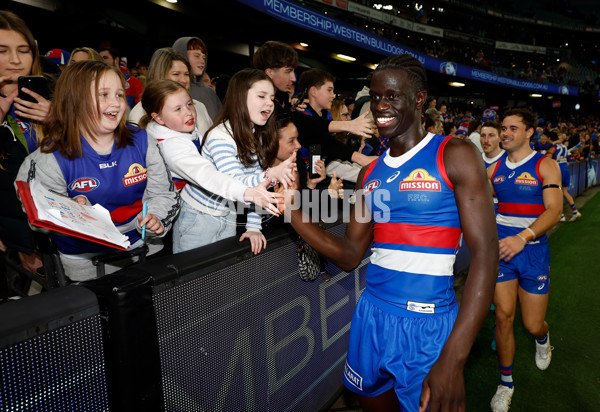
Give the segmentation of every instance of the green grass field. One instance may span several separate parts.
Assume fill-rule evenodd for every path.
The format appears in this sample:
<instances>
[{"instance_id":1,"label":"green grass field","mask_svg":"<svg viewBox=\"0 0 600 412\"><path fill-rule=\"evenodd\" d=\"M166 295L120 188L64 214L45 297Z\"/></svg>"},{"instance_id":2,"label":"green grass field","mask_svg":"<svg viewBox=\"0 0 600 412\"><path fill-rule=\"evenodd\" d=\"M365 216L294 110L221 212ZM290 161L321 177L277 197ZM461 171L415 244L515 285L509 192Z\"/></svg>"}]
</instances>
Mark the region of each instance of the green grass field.
<instances>
[{"instance_id":1,"label":"green grass field","mask_svg":"<svg viewBox=\"0 0 600 412\"><path fill-rule=\"evenodd\" d=\"M550 236L551 262L550 300L546 319L550 326L551 343L554 348L552 363L546 371L537 370L534 359L535 344L533 339L522 326L519 311L515 323L516 354L513 369L515 391L511 406L511 412L564 411L584 412L600 411L600 266L600 195L596 195L581 208L583 218L576 222L564 224ZM496 354L491 348L494 319L491 311L475 342L465 372L467 396L467 411L490 411L489 403L499 383L499 375Z\"/></svg>"}]
</instances>

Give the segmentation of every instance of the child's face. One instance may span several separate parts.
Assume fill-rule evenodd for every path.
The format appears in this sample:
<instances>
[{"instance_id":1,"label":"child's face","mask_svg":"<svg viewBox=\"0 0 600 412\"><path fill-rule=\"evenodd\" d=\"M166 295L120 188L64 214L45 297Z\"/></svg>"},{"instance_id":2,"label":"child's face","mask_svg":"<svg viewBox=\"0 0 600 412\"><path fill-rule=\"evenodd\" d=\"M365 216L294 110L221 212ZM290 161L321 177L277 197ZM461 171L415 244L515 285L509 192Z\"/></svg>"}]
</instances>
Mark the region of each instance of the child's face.
<instances>
[{"instance_id":1,"label":"child's face","mask_svg":"<svg viewBox=\"0 0 600 412\"><path fill-rule=\"evenodd\" d=\"M314 88L314 102L316 105L315 109L320 110L331 110L332 102L335 97L334 90L334 86L331 81L327 81L319 88Z\"/></svg>"},{"instance_id":2,"label":"child's face","mask_svg":"<svg viewBox=\"0 0 600 412\"><path fill-rule=\"evenodd\" d=\"M283 128L279 129L277 133L279 138L278 140L279 146L277 155L277 159L281 161L287 160L292 154L297 152L301 147L301 146L298 140L298 131L296 127L293 123L289 123L288 125Z\"/></svg>"},{"instance_id":3,"label":"child's face","mask_svg":"<svg viewBox=\"0 0 600 412\"><path fill-rule=\"evenodd\" d=\"M111 71L106 71L100 78L97 89L98 93L97 101L100 110L99 115L99 119L95 126L94 132L96 137L100 137L104 135L113 135L115 130L119 125L126 111L126 105L125 90L123 89L121 80L115 72ZM91 89L94 107L96 107L96 82L92 82Z\"/></svg>"},{"instance_id":4,"label":"child's face","mask_svg":"<svg viewBox=\"0 0 600 412\"><path fill-rule=\"evenodd\" d=\"M247 105L250 118L254 125L261 126L265 125L273 111L274 107L273 98L274 100L274 89L272 83L266 80L261 80L254 83L248 91L247 96Z\"/></svg>"},{"instance_id":5,"label":"child's face","mask_svg":"<svg viewBox=\"0 0 600 412\"><path fill-rule=\"evenodd\" d=\"M178 60L174 60L167 74L166 78L176 82L180 84L187 89L189 89L190 83L190 74L186 64Z\"/></svg>"},{"instance_id":6,"label":"child's face","mask_svg":"<svg viewBox=\"0 0 600 412\"><path fill-rule=\"evenodd\" d=\"M172 130L184 133L190 133L194 131L197 114L191 98L186 90L182 90L168 96L160 113L153 113L152 116L156 122Z\"/></svg>"}]
</instances>

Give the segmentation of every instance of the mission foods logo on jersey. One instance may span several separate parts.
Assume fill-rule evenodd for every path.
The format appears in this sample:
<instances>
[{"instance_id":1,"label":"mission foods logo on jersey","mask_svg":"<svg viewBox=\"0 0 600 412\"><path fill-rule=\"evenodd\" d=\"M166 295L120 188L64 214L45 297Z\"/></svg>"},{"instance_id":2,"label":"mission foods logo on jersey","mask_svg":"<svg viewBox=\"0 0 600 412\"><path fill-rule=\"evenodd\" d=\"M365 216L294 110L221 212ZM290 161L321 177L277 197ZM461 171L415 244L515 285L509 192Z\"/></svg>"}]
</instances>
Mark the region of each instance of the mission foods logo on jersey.
<instances>
[{"instance_id":1,"label":"mission foods logo on jersey","mask_svg":"<svg viewBox=\"0 0 600 412\"><path fill-rule=\"evenodd\" d=\"M534 178L531 174L527 172L523 172L522 174L515 179L515 184L518 184L532 186L537 186L538 184L538 180Z\"/></svg>"},{"instance_id":2,"label":"mission foods logo on jersey","mask_svg":"<svg viewBox=\"0 0 600 412\"><path fill-rule=\"evenodd\" d=\"M69 184L69 190L73 191L82 192L87 192L91 191L95 189L100 185L100 181L98 179L91 177L81 177L76 179Z\"/></svg>"},{"instance_id":3,"label":"mission foods logo on jersey","mask_svg":"<svg viewBox=\"0 0 600 412\"><path fill-rule=\"evenodd\" d=\"M124 175L123 182L124 186L127 187L138 183L146 180L147 176L147 171L144 167L137 163L133 163L129 168L128 173Z\"/></svg>"},{"instance_id":4,"label":"mission foods logo on jersey","mask_svg":"<svg viewBox=\"0 0 600 412\"><path fill-rule=\"evenodd\" d=\"M424 169L416 169L410 173L408 177L403 180L400 184L399 191L408 191L406 190L415 191L441 191L441 184Z\"/></svg>"}]
</instances>

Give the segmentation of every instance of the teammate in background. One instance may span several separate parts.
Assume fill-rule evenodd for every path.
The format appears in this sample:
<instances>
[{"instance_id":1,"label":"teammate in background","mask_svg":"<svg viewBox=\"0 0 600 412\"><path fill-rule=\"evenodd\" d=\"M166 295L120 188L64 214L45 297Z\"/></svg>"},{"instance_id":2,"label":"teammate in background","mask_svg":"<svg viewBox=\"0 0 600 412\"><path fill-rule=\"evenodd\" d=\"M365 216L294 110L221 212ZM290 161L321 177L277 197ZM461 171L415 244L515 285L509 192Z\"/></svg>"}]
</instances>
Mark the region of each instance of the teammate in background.
<instances>
[{"instance_id":1,"label":"teammate in background","mask_svg":"<svg viewBox=\"0 0 600 412\"><path fill-rule=\"evenodd\" d=\"M544 370L550 365L552 348L549 339L549 328L545 318L548 301L550 256L546 232L558 222L562 209L561 180L560 169L555 162L530 148L530 140L535 130L535 116L527 109L512 109L506 112L502 127L502 144L507 153L507 158L489 167L488 174L499 201L497 219L499 242L500 266L494 297L496 320L496 342L501 378L501 382L491 401L491 407L494 412L508 411L514 390L512 372L515 349L513 323L515 319L517 296L520 302L523 324L536 340L535 362L539 369Z\"/></svg>"},{"instance_id":2,"label":"teammate in background","mask_svg":"<svg viewBox=\"0 0 600 412\"><path fill-rule=\"evenodd\" d=\"M573 222L581 218L581 214L578 210L572 197L568 191L570 184L570 172L568 166L567 158L571 152L582 146L582 141L569 150L564 143L566 139L566 134L560 134L557 140L551 142L554 146L549 149L546 154L557 162L561 171L561 180L563 196L570 206L572 210L572 215L569 221ZM560 219L561 222L565 222L566 220L563 212Z\"/></svg>"},{"instance_id":3,"label":"teammate in background","mask_svg":"<svg viewBox=\"0 0 600 412\"><path fill-rule=\"evenodd\" d=\"M482 155L486 168L501 159L506 158L506 151L500 147L500 138L502 126L497 122L488 120L482 125L480 135L480 141L483 151Z\"/></svg>"},{"instance_id":4,"label":"teammate in background","mask_svg":"<svg viewBox=\"0 0 600 412\"><path fill-rule=\"evenodd\" d=\"M374 73L370 87L371 108L381 136L389 139L390 149L362 171L357 182L357 199L344 238L339 238L306 221L300 210L290 210L291 224L304 240L333 263L347 271L356 269L373 240L373 251L367 273L367 285L359 300L353 317L344 380L346 387L359 394L364 411L418 410L453 411L465 408L464 366L473 342L491 304L497 266L498 253L491 195L479 153L469 142L424 132L420 116L427 96L426 70L418 60L408 55L393 55L383 60ZM472 256L470 268L459 312L454 293L452 268L462 231Z\"/></svg>"}]
</instances>

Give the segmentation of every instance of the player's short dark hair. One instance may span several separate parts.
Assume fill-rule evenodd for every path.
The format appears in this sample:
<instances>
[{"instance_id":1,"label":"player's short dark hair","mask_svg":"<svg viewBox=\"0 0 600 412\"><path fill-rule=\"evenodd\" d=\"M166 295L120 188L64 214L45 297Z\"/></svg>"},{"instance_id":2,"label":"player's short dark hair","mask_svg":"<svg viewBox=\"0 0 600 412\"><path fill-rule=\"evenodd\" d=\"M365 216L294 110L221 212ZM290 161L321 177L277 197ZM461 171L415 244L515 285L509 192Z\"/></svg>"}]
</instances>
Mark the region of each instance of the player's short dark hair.
<instances>
[{"instance_id":1,"label":"player's short dark hair","mask_svg":"<svg viewBox=\"0 0 600 412\"><path fill-rule=\"evenodd\" d=\"M531 128L535 130L537 126L537 118L534 113L530 110L526 108L515 108L505 111L504 118L511 116L517 116L521 117L522 121L525 125L527 130Z\"/></svg>"},{"instance_id":2,"label":"player's short dark hair","mask_svg":"<svg viewBox=\"0 0 600 412\"><path fill-rule=\"evenodd\" d=\"M414 92L427 91L428 85L426 70L421 62L417 59L407 54L400 54L398 55L392 55L382 60L376 68L375 73L385 70L399 70L404 71L407 75L410 83L414 88Z\"/></svg>"},{"instance_id":3,"label":"player's short dark hair","mask_svg":"<svg viewBox=\"0 0 600 412\"><path fill-rule=\"evenodd\" d=\"M495 121L488 120L484 122L481 127L491 127L496 129L498 133L499 137L500 136L502 127L500 123L496 121Z\"/></svg>"}]
</instances>

